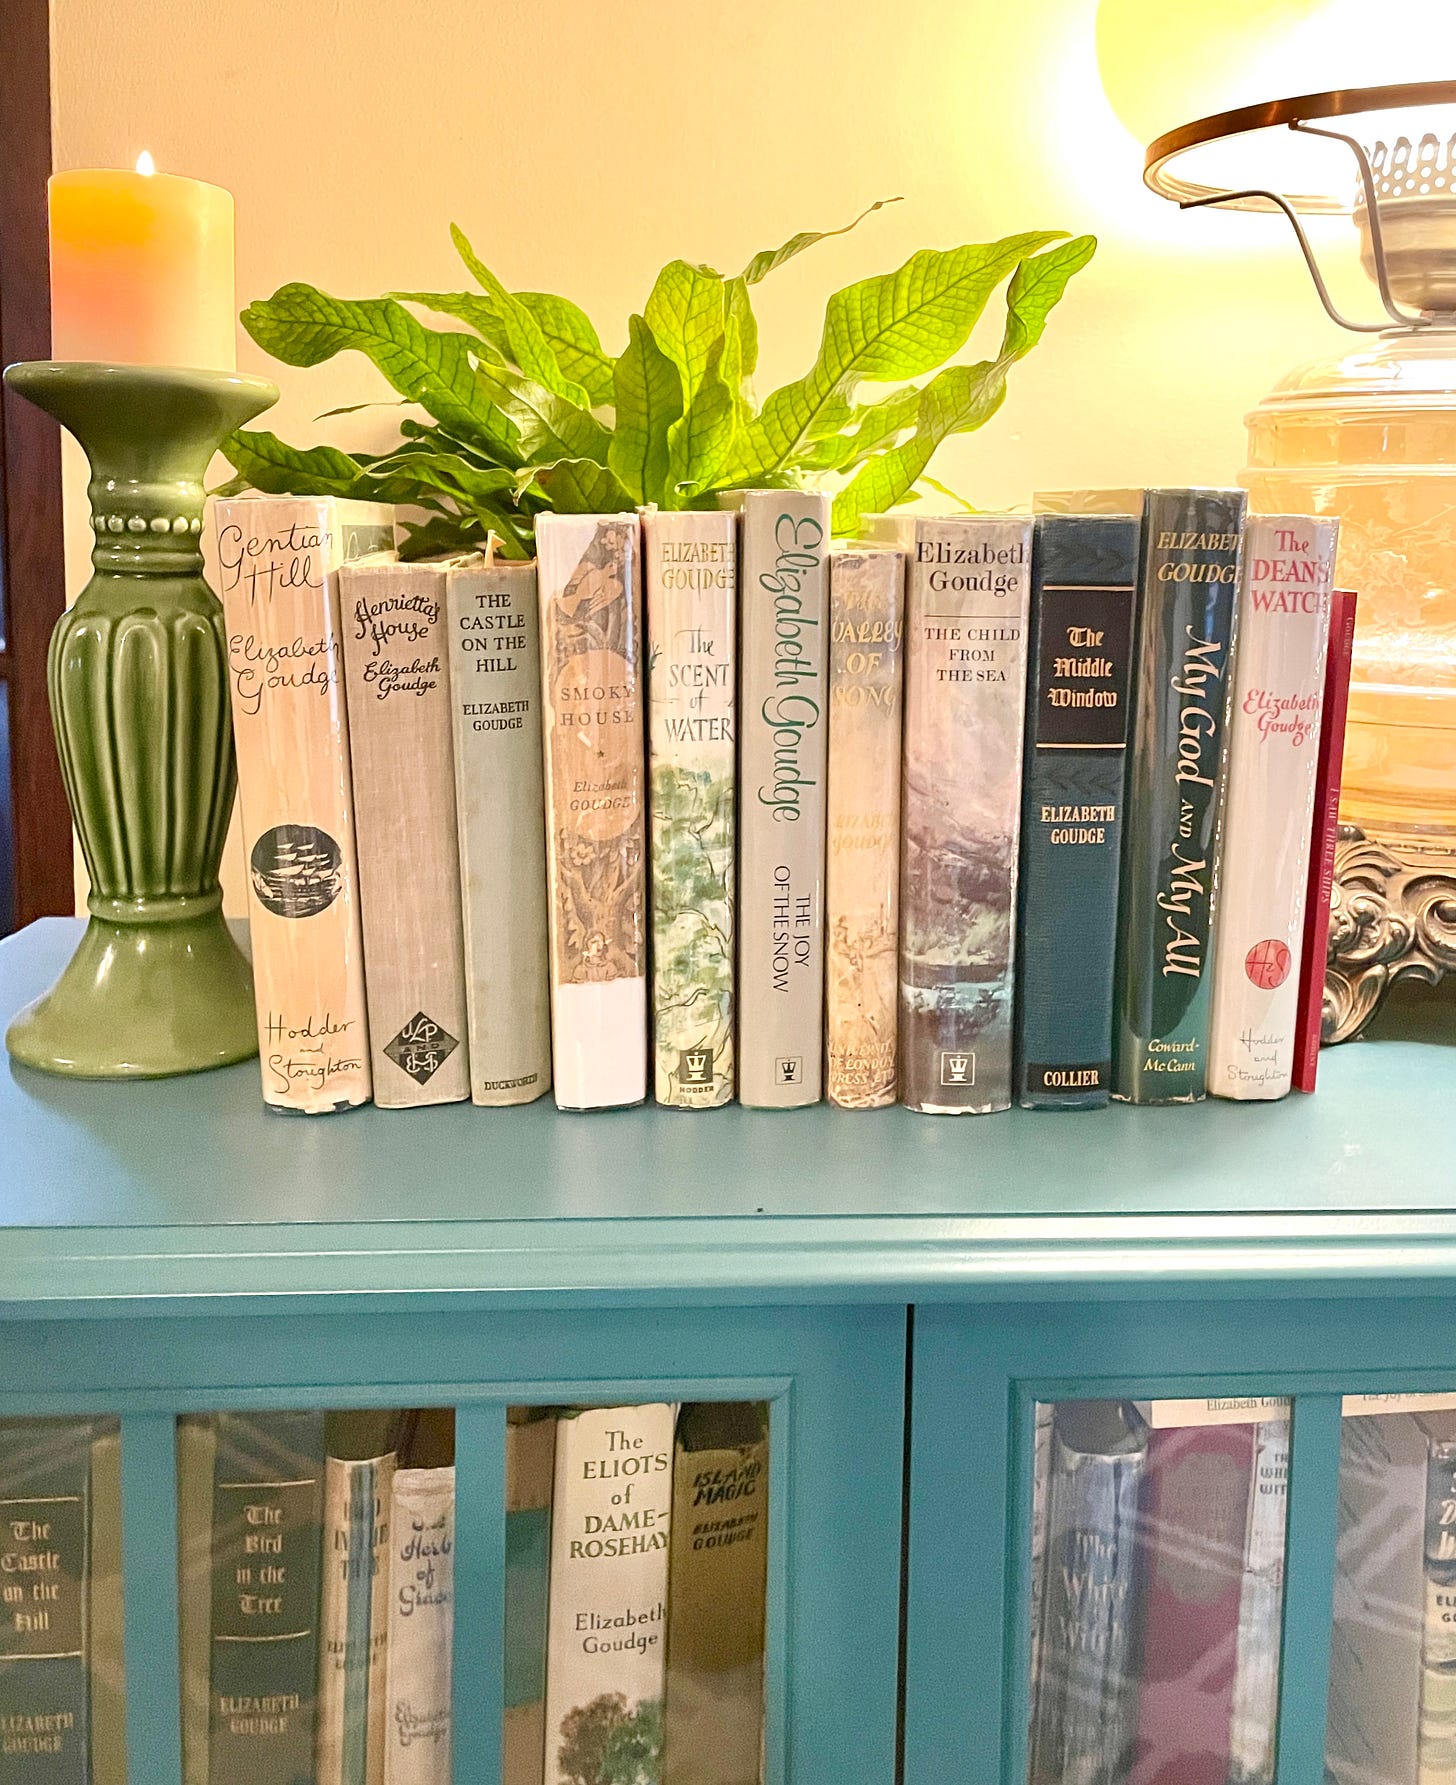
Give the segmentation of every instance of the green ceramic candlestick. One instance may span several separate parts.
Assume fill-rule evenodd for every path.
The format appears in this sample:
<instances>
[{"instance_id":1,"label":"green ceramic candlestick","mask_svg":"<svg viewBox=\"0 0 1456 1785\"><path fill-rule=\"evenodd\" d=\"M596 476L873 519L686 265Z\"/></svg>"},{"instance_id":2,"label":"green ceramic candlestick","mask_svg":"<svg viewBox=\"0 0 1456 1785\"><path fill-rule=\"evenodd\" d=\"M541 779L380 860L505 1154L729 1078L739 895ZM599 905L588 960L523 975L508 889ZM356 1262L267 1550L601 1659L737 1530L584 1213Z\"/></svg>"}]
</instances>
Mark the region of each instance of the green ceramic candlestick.
<instances>
[{"instance_id":1,"label":"green ceramic candlestick","mask_svg":"<svg viewBox=\"0 0 1456 1785\"><path fill-rule=\"evenodd\" d=\"M251 972L222 917L219 867L236 788L222 607L203 579L200 540L204 475L223 437L274 403L279 392L267 380L216 371L34 361L6 369L7 384L68 427L85 449L90 464L94 575L53 633L47 666L50 703L67 794L91 883L88 926L78 950L53 988L14 1020L5 1037L10 1054L28 1066L86 1078L157 1077L220 1066L257 1053Z\"/></svg>"}]
</instances>

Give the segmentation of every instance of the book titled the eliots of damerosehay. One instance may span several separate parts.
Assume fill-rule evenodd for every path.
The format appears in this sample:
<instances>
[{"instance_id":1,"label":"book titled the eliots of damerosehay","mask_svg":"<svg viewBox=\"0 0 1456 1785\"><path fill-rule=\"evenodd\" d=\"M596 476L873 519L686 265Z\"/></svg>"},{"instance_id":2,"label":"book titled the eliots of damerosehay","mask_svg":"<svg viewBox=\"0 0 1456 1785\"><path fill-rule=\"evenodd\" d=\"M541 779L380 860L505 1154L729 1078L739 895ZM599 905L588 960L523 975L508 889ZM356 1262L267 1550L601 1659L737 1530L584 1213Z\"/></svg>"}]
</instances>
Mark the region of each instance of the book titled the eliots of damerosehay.
<instances>
[{"instance_id":1,"label":"book titled the eliots of damerosehay","mask_svg":"<svg viewBox=\"0 0 1456 1785\"><path fill-rule=\"evenodd\" d=\"M631 1753L636 1785L660 1785L675 1408L670 1402L582 1410L560 1416L557 1429L552 1520L545 1711L545 1785L577 1785L580 1780L609 1778L608 1755Z\"/></svg>"},{"instance_id":2,"label":"book titled the eliots of damerosehay","mask_svg":"<svg viewBox=\"0 0 1456 1785\"><path fill-rule=\"evenodd\" d=\"M1024 1107L1082 1109L1103 1106L1110 1095L1113 972L1139 529L1132 517L1050 515L1036 521L1030 630L1016 985L1016 1091Z\"/></svg>"},{"instance_id":3,"label":"book titled the eliots of damerosehay","mask_svg":"<svg viewBox=\"0 0 1456 1785\"><path fill-rule=\"evenodd\" d=\"M1208 1091L1243 1101L1282 1098L1291 1089L1324 677L1338 521L1289 515L1250 517L1246 525L1239 637L1229 738L1229 760L1209 1043Z\"/></svg>"},{"instance_id":4,"label":"book titled the eliots of damerosehay","mask_svg":"<svg viewBox=\"0 0 1456 1785\"><path fill-rule=\"evenodd\" d=\"M559 1108L578 1110L639 1103L647 1089L647 887L644 843L646 808L641 672L642 610L640 530L636 513L602 515L542 514L537 523L541 643L554 1093Z\"/></svg>"},{"instance_id":5,"label":"book titled the eliots of damerosehay","mask_svg":"<svg viewBox=\"0 0 1456 1785\"><path fill-rule=\"evenodd\" d=\"M867 548L835 551L830 558L829 744L826 891L826 1090L829 1101L843 1108L875 1108L895 1102L897 1091L899 852L903 675L904 554L896 550Z\"/></svg>"},{"instance_id":6,"label":"book titled the eliots of damerosehay","mask_svg":"<svg viewBox=\"0 0 1456 1785\"><path fill-rule=\"evenodd\" d=\"M911 1108L934 1113L980 1113L1009 1108L1012 1088L1012 1006L1032 521L1019 517L979 516L915 521L915 549L908 568L905 634L905 729L902 828L900 999L901 1097Z\"/></svg>"},{"instance_id":7,"label":"book titled the eliots of damerosehay","mask_svg":"<svg viewBox=\"0 0 1456 1785\"><path fill-rule=\"evenodd\" d=\"M463 1100L469 1094L470 1072L466 1030L465 971L451 739L451 700L446 655L445 568L437 562L400 563L392 553L379 553L341 567L340 593L374 1101L382 1108L401 1108Z\"/></svg>"},{"instance_id":8,"label":"book titled the eliots of damerosehay","mask_svg":"<svg viewBox=\"0 0 1456 1785\"><path fill-rule=\"evenodd\" d=\"M652 1012L656 1100L671 1108L710 1108L730 1101L734 1093L735 873L736 516L730 512L651 512L643 514L648 650L649 772L653 962Z\"/></svg>"},{"instance_id":9,"label":"book titled the eliots of damerosehay","mask_svg":"<svg viewBox=\"0 0 1456 1785\"><path fill-rule=\"evenodd\" d=\"M674 1465L662 1785L760 1785L763 1736L763 1674L769 1504L769 1408L765 1403L708 1402L684 1404L678 1417Z\"/></svg>"},{"instance_id":10,"label":"book titled the eliots of damerosehay","mask_svg":"<svg viewBox=\"0 0 1456 1785\"><path fill-rule=\"evenodd\" d=\"M786 1109L820 1101L823 1079L825 803L827 712L829 498L809 491L746 491L742 507L739 930L739 1073L741 1102L753 1107Z\"/></svg>"},{"instance_id":11,"label":"book titled the eliots of damerosehay","mask_svg":"<svg viewBox=\"0 0 1456 1785\"><path fill-rule=\"evenodd\" d=\"M368 1101L371 1081L338 577L342 562L394 544L392 509L332 499L253 496L219 500L212 506L210 544L214 586L224 604L241 826L248 876L250 929L264 1100L269 1107L301 1113L327 1113Z\"/></svg>"},{"instance_id":12,"label":"book titled the eliots of damerosehay","mask_svg":"<svg viewBox=\"0 0 1456 1785\"><path fill-rule=\"evenodd\" d=\"M1245 496L1241 490L1162 489L1149 491L1144 520L1119 912L1115 997L1113 1096L1137 1103L1193 1102L1204 1096L1212 977L1210 949L1218 875L1225 763Z\"/></svg>"},{"instance_id":13,"label":"book titled the eliots of damerosehay","mask_svg":"<svg viewBox=\"0 0 1456 1785\"><path fill-rule=\"evenodd\" d=\"M545 1093L551 1083L547 926L546 853L542 783L541 689L536 565L496 557L493 549L452 560L445 571L454 739L455 804L460 856L471 1098L476 1105L497 1106L531 1102Z\"/></svg>"}]
</instances>

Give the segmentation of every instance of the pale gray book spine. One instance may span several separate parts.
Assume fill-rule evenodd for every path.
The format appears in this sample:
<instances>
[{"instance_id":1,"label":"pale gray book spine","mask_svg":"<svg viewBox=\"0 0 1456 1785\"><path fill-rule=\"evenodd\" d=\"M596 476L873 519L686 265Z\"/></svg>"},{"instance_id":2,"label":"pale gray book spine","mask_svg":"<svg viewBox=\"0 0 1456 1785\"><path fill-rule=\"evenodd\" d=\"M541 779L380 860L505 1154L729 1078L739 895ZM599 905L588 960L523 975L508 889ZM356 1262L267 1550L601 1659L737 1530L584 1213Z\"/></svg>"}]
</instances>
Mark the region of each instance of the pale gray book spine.
<instances>
[{"instance_id":1,"label":"pale gray book spine","mask_svg":"<svg viewBox=\"0 0 1456 1785\"><path fill-rule=\"evenodd\" d=\"M465 949L471 1096L477 1105L496 1106L532 1102L551 1088L546 856L542 776L540 652L536 570L534 563L492 562L477 556L456 561L446 572L456 800Z\"/></svg>"},{"instance_id":2,"label":"pale gray book spine","mask_svg":"<svg viewBox=\"0 0 1456 1785\"><path fill-rule=\"evenodd\" d=\"M1032 522L1019 516L918 519L906 597L904 778L902 812L900 1031L902 1101L930 1113L982 1113L1009 1108L1011 1099L1013 983Z\"/></svg>"},{"instance_id":3,"label":"pale gray book spine","mask_svg":"<svg viewBox=\"0 0 1456 1785\"><path fill-rule=\"evenodd\" d=\"M790 491L749 491L744 495L741 591L739 1078L741 1102L752 1107L793 1108L821 1100L824 1005L824 906L826 818L829 497Z\"/></svg>"}]
</instances>

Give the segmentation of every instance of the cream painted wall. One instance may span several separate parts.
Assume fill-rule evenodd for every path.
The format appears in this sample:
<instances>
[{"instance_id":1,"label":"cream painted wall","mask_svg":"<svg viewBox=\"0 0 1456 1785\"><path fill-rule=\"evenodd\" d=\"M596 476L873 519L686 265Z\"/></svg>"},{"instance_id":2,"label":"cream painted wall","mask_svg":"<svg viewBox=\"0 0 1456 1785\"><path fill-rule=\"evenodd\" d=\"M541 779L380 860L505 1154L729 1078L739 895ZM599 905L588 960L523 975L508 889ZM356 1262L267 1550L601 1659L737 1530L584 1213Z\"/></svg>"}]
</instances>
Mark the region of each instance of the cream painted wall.
<instances>
[{"instance_id":1,"label":"cream painted wall","mask_svg":"<svg viewBox=\"0 0 1456 1785\"><path fill-rule=\"evenodd\" d=\"M824 295L839 284L896 265L912 251L1042 226L1095 231L1102 243L987 429L943 448L933 471L981 506L1025 504L1036 487L1230 481L1242 463L1242 415L1290 365L1348 341L1323 319L1293 248L1274 219L1181 214L1141 189L1139 149L1115 122L1100 92L1089 0L737 0L211 0L52 0L55 165L129 165L148 147L161 168L213 180L237 195L239 302L301 277L345 296L463 284L446 232L456 219L508 285L562 291L584 304L613 349L663 261L680 255L730 268L802 228L837 226L878 196L905 201L797 260L761 288L761 392L804 369L815 350ZM312 418L329 407L386 393L371 366L352 355L310 372L283 370L277 430L304 442L322 437ZM366 445L389 429L387 410L328 424L342 445ZM77 586L88 541L76 489L71 520ZM240 331L239 367L273 369Z\"/></svg>"}]
</instances>

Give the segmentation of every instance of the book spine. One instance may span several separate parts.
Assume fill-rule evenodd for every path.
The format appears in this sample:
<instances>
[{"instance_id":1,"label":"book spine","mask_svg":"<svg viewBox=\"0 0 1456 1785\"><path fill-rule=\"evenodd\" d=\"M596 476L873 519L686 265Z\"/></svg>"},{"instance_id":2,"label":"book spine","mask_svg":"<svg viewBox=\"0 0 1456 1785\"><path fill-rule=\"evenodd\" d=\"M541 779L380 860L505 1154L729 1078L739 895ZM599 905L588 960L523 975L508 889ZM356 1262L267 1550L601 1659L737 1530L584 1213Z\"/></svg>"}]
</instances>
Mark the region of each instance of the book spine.
<instances>
[{"instance_id":1,"label":"book spine","mask_svg":"<svg viewBox=\"0 0 1456 1785\"><path fill-rule=\"evenodd\" d=\"M894 549L834 552L830 558L830 628L826 899L826 1047L828 1100L843 1108L875 1108L894 1103L897 1093L899 850L901 779L905 557Z\"/></svg>"},{"instance_id":2,"label":"book spine","mask_svg":"<svg viewBox=\"0 0 1456 1785\"><path fill-rule=\"evenodd\" d=\"M1293 1073L1295 1089L1308 1093L1315 1089L1323 1020L1323 1004L1328 954L1329 922L1333 888L1344 743L1356 621L1356 596L1353 591L1335 590L1332 597L1317 767L1304 936L1301 953Z\"/></svg>"},{"instance_id":3,"label":"book spine","mask_svg":"<svg viewBox=\"0 0 1456 1785\"><path fill-rule=\"evenodd\" d=\"M506 1487L505 1640L502 1785L542 1785L545 1735L545 1694L552 1506L557 1423L553 1415L517 1418L513 1409L506 1430Z\"/></svg>"},{"instance_id":4,"label":"book spine","mask_svg":"<svg viewBox=\"0 0 1456 1785\"><path fill-rule=\"evenodd\" d=\"M264 1102L271 1107L299 1113L324 1113L364 1103L372 1094L337 571L348 556L394 542L383 510L373 522L349 520L330 499L245 498L215 502L212 518L216 589L224 610L238 776L240 823L248 876L250 925Z\"/></svg>"},{"instance_id":5,"label":"book spine","mask_svg":"<svg viewBox=\"0 0 1456 1785\"><path fill-rule=\"evenodd\" d=\"M656 1100L678 1109L716 1107L732 1100L737 1079L734 1054L735 844L736 516L731 513L651 513L643 520L649 650L649 796L652 850L653 1015Z\"/></svg>"},{"instance_id":6,"label":"book spine","mask_svg":"<svg viewBox=\"0 0 1456 1785\"><path fill-rule=\"evenodd\" d=\"M1424 1548L1424 1617L1421 1647L1421 1676L1417 1748L1417 1785L1450 1785L1456 1778L1456 1442L1431 1437L1428 1450Z\"/></svg>"},{"instance_id":7,"label":"book spine","mask_svg":"<svg viewBox=\"0 0 1456 1785\"><path fill-rule=\"evenodd\" d=\"M587 1410L560 1420L557 1433L551 1551L546 1708L546 1785L568 1785L605 1776L607 1753L622 1750L634 1755L636 1785L660 1785L666 1613L675 1407L659 1403Z\"/></svg>"},{"instance_id":8,"label":"book spine","mask_svg":"<svg viewBox=\"0 0 1456 1785\"><path fill-rule=\"evenodd\" d=\"M750 491L744 495L742 545L742 656L739 1015L740 1100L751 1107L788 1109L820 1101L823 1081L825 812L829 498L808 492Z\"/></svg>"},{"instance_id":9,"label":"book spine","mask_svg":"<svg viewBox=\"0 0 1456 1785\"><path fill-rule=\"evenodd\" d=\"M313 1785L319 1663L320 1539L323 1498L323 1415L314 1413L228 1414L216 1416L213 1492L209 1746L208 1785Z\"/></svg>"},{"instance_id":10,"label":"book spine","mask_svg":"<svg viewBox=\"0 0 1456 1785\"><path fill-rule=\"evenodd\" d=\"M535 1101L551 1084L547 925L546 846L542 778L540 645L536 566L475 559L450 567L446 577L459 855L461 864L471 1096L476 1105L499 1106Z\"/></svg>"},{"instance_id":11,"label":"book spine","mask_svg":"<svg viewBox=\"0 0 1456 1785\"><path fill-rule=\"evenodd\" d=\"M0 1419L0 1578L5 1588L0 1604L0 1778L38 1785L88 1785L92 1775L87 1680L92 1425L84 1420Z\"/></svg>"},{"instance_id":12,"label":"book spine","mask_svg":"<svg viewBox=\"0 0 1456 1785\"><path fill-rule=\"evenodd\" d=\"M1224 490L1156 490L1149 493L1143 533L1127 798L1128 823L1124 829L1116 969L1113 1096L1137 1103L1193 1102L1204 1097L1211 992L1210 945L1217 885L1225 748L1231 694L1244 493Z\"/></svg>"},{"instance_id":13,"label":"book spine","mask_svg":"<svg viewBox=\"0 0 1456 1785\"><path fill-rule=\"evenodd\" d=\"M1110 1093L1113 971L1139 528L1132 518L1051 516L1037 520L1033 554L1016 993L1016 1089L1023 1107L1085 1109L1105 1105Z\"/></svg>"},{"instance_id":14,"label":"book spine","mask_svg":"<svg viewBox=\"0 0 1456 1785\"><path fill-rule=\"evenodd\" d=\"M674 1462L662 1785L759 1785L763 1734L763 1677L769 1495L768 1407L762 1403L699 1403L684 1407L679 1417Z\"/></svg>"},{"instance_id":15,"label":"book spine","mask_svg":"<svg viewBox=\"0 0 1456 1785\"><path fill-rule=\"evenodd\" d=\"M182 1415L177 1422L178 1524L178 1601L181 1672L182 1760L185 1785L208 1785L209 1752L213 1554L213 1514L217 1421L207 1414Z\"/></svg>"},{"instance_id":16,"label":"book spine","mask_svg":"<svg viewBox=\"0 0 1456 1785\"><path fill-rule=\"evenodd\" d=\"M1337 522L1297 516L1252 516L1246 525L1239 644L1235 669L1209 1042L1208 1090L1213 1094L1245 1101L1284 1097L1291 1087L1304 919Z\"/></svg>"},{"instance_id":17,"label":"book spine","mask_svg":"<svg viewBox=\"0 0 1456 1785\"><path fill-rule=\"evenodd\" d=\"M340 568L340 593L374 1100L383 1109L460 1101L469 1096L470 1068L466 1042L465 971L451 738L451 700L446 663L445 574L437 565L370 563Z\"/></svg>"},{"instance_id":18,"label":"book spine","mask_svg":"<svg viewBox=\"0 0 1456 1785\"><path fill-rule=\"evenodd\" d=\"M1257 1427L1238 1618L1236 1666L1230 1714L1229 1785L1274 1785L1290 1444L1290 1424L1287 1418L1263 1422Z\"/></svg>"},{"instance_id":19,"label":"book spine","mask_svg":"<svg viewBox=\"0 0 1456 1785\"><path fill-rule=\"evenodd\" d=\"M93 1421L90 1474L89 1544L86 1642L91 1756L94 1785L127 1785L126 1743L120 1432L119 1420L112 1417Z\"/></svg>"},{"instance_id":20,"label":"book spine","mask_svg":"<svg viewBox=\"0 0 1456 1785\"><path fill-rule=\"evenodd\" d=\"M641 610L639 522L635 514L587 516L545 514L538 521L545 784L549 890L553 1073L556 1102L564 1110L638 1104L647 1090L647 978L644 748L640 678Z\"/></svg>"},{"instance_id":21,"label":"book spine","mask_svg":"<svg viewBox=\"0 0 1456 1785\"><path fill-rule=\"evenodd\" d=\"M1013 983L1032 522L1008 517L919 520L907 584L900 984L902 1101L931 1113L981 1113L1008 1108L1011 1100Z\"/></svg>"},{"instance_id":22,"label":"book spine","mask_svg":"<svg viewBox=\"0 0 1456 1785\"><path fill-rule=\"evenodd\" d=\"M1033 1785L1059 1785L1068 1780L1099 1782L1123 1779L1130 1773L1136 1733L1134 1645L1138 1499L1146 1460L1146 1438L1138 1443L1131 1417L1125 1421L1116 1450L1089 1449L1066 1425L1087 1404L1061 1403L1054 1414L1048 1492L1048 1520L1039 1643L1034 1665L1029 1777Z\"/></svg>"},{"instance_id":23,"label":"book spine","mask_svg":"<svg viewBox=\"0 0 1456 1785\"><path fill-rule=\"evenodd\" d=\"M453 1582L455 1475L452 1467L394 1470L389 1528L389 1598L386 1671L386 1723L383 1773L385 1785L451 1785Z\"/></svg>"},{"instance_id":24,"label":"book spine","mask_svg":"<svg viewBox=\"0 0 1456 1785\"><path fill-rule=\"evenodd\" d=\"M396 1464L392 1453L355 1461L329 1455L325 1461L318 1730L316 1749L316 1785L383 1785L387 1703L385 1670L389 1625L390 1535L391 1486Z\"/></svg>"},{"instance_id":25,"label":"book spine","mask_svg":"<svg viewBox=\"0 0 1456 1785\"><path fill-rule=\"evenodd\" d=\"M1142 1666L1139 1700L1137 1776L1148 1785L1227 1785L1245 1552L1255 1445L1254 1426L1216 1425L1154 1431L1149 1438L1142 1508Z\"/></svg>"}]
</instances>

